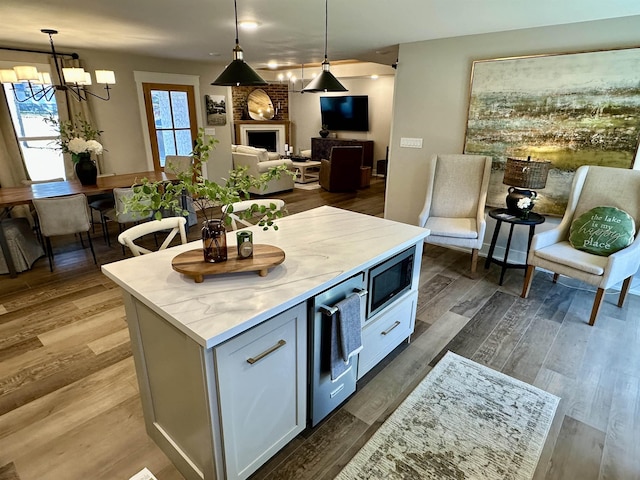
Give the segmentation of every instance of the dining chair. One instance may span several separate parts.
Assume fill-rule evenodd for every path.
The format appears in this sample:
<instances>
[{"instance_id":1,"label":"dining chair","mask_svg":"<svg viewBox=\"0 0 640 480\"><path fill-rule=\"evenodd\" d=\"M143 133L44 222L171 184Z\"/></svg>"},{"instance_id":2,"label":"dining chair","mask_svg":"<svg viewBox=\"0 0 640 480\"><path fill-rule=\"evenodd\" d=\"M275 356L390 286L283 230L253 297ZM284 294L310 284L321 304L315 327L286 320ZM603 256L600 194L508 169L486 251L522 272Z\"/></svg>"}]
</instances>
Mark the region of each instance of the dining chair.
<instances>
[{"instance_id":1,"label":"dining chair","mask_svg":"<svg viewBox=\"0 0 640 480\"><path fill-rule=\"evenodd\" d=\"M125 203L133 194L133 187L124 187L122 188L114 188L113 190L114 206L103 214L104 223L103 228L106 233L107 246L111 246L107 222L110 221L115 221L118 225L119 234L125 230L125 225L133 223L137 224L142 221L145 221L151 218L151 213L145 215L135 212L127 211ZM123 255L124 253L124 246L123 248Z\"/></svg>"},{"instance_id":2,"label":"dining chair","mask_svg":"<svg viewBox=\"0 0 640 480\"><path fill-rule=\"evenodd\" d=\"M228 215L231 221L231 229L235 230L255 225L269 218L265 214L267 210L275 212L284 210L285 206L285 202L280 199L256 199L242 201L227 205L222 208L223 212ZM253 214L248 218L241 217L239 214L253 209Z\"/></svg>"},{"instance_id":3,"label":"dining chair","mask_svg":"<svg viewBox=\"0 0 640 480\"><path fill-rule=\"evenodd\" d=\"M175 155L167 155L165 158L165 172L173 174L177 176L183 174L188 173L192 171L193 160L193 156ZM187 219L187 231L190 226L197 224L197 215L193 203L193 199L189 193L185 191L183 194L181 202L183 209L189 212Z\"/></svg>"},{"instance_id":4,"label":"dining chair","mask_svg":"<svg viewBox=\"0 0 640 480\"><path fill-rule=\"evenodd\" d=\"M45 239L45 248L49 262L50 271L53 271L53 260L54 256L52 247L50 237L74 234L78 234L83 248L85 248L81 233L86 233L93 258L95 264L97 264L96 258L89 232L91 225L87 198L83 193L69 196L37 199L32 200L34 206L39 217L40 229L42 235Z\"/></svg>"},{"instance_id":5,"label":"dining chair","mask_svg":"<svg viewBox=\"0 0 640 480\"><path fill-rule=\"evenodd\" d=\"M33 219L33 229L39 242L44 245L42 236L40 232L39 222L37 214L34 208L30 208L30 213ZM54 182L63 182L65 178L59 177L55 178L42 180L30 180L24 179L20 182L25 186L29 186L39 184Z\"/></svg>"},{"instance_id":6,"label":"dining chair","mask_svg":"<svg viewBox=\"0 0 640 480\"><path fill-rule=\"evenodd\" d=\"M186 221L186 217L167 217L160 220L153 220L133 226L124 231L119 234L118 239L119 243L129 248L134 257L144 254L152 253L153 251L134 242L139 239L147 235L165 232L167 235L163 243L159 246L158 251L166 249L178 233L180 234L181 243L186 245L187 239L185 227Z\"/></svg>"}]
</instances>

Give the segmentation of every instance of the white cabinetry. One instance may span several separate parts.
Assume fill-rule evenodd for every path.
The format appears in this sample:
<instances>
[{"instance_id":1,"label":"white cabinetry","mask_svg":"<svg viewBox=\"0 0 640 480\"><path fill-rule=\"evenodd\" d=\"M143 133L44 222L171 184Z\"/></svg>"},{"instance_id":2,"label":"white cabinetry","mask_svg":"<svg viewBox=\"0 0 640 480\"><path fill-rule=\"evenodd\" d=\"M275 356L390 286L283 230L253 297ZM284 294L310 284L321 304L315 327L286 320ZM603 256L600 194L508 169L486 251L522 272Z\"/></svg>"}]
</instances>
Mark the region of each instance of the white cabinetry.
<instances>
[{"instance_id":1,"label":"white cabinetry","mask_svg":"<svg viewBox=\"0 0 640 480\"><path fill-rule=\"evenodd\" d=\"M292 308L214 348L214 356L218 381L218 392L226 474L228 478L246 478L305 428L306 414L306 362L307 356L306 303Z\"/></svg>"},{"instance_id":2,"label":"white cabinetry","mask_svg":"<svg viewBox=\"0 0 640 480\"><path fill-rule=\"evenodd\" d=\"M362 377L412 333L414 329L416 307L418 292L414 290L404 298L399 300L367 322L362 332L363 350L359 353L358 372L358 380Z\"/></svg>"}]
</instances>

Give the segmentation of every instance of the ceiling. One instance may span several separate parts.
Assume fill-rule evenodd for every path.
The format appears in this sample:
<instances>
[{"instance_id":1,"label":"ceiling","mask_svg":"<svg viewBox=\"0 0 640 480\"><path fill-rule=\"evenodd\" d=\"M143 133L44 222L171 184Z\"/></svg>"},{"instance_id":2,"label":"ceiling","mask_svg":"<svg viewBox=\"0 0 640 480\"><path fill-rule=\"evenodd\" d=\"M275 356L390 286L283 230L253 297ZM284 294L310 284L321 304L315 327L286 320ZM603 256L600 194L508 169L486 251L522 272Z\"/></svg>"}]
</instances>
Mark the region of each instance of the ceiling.
<instances>
[{"instance_id":1,"label":"ceiling","mask_svg":"<svg viewBox=\"0 0 640 480\"><path fill-rule=\"evenodd\" d=\"M81 48L119 51L171 58L226 63L231 60L234 41L234 13L232 0L1 0L0 5L0 46L13 46L23 44L48 50L48 37L40 32L43 27L59 30L54 40L57 48L66 52ZM390 65L397 59L397 44L432 39L586 21L640 14L640 1L635 0L389 0L334 0L329 3L329 35L328 56L330 61L353 59ZM255 68L264 68L270 60L286 65L321 62L324 52L325 3L321 0L237 0L239 20L256 20L260 26L254 31L240 31L240 43L245 53L245 59Z\"/></svg>"}]
</instances>

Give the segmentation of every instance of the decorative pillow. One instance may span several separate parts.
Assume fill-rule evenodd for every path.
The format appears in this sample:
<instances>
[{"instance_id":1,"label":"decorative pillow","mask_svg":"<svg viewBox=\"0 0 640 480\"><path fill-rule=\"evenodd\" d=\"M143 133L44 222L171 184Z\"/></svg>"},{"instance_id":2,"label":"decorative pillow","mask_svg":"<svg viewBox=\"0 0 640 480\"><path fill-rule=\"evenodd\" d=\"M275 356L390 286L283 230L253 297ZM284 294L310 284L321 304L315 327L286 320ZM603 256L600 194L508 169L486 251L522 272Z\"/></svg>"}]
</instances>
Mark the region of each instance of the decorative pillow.
<instances>
[{"instance_id":1,"label":"decorative pillow","mask_svg":"<svg viewBox=\"0 0 640 480\"><path fill-rule=\"evenodd\" d=\"M573 220L570 230L569 241L574 248L601 256L607 256L630 245L634 241L635 229L635 223L633 218L626 212L615 207L595 207Z\"/></svg>"},{"instance_id":2,"label":"decorative pillow","mask_svg":"<svg viewBox=\"0 0 640 480\"><path fill-rule=\"evenodd\" d=\"M279 153L277 152L267 152L268 158L268 160L278 160L281 158Z\"/></svg>"}]
</instances>

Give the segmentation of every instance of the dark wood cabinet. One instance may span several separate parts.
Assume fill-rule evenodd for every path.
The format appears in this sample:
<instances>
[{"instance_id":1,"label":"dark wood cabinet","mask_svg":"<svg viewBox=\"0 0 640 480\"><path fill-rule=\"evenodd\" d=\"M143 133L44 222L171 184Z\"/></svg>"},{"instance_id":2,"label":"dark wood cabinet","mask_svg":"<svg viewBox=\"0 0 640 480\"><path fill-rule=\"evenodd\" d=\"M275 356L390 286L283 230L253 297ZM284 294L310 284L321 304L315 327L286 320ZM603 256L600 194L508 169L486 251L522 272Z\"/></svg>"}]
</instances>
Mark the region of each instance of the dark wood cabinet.
<instances>
[{"instance_id":1,"label":"dark wood cabinet","mask_svg":"<svg viewBox=\"0 0 640 480\"><path fill-rule=\"evenodd\" d=\"M374 146L372 140L343 139L314 137L312 139L312 160L329 159L332 146L363 146L363 166L373 167L373 154Z\"/></svg>"}]
</instances>

